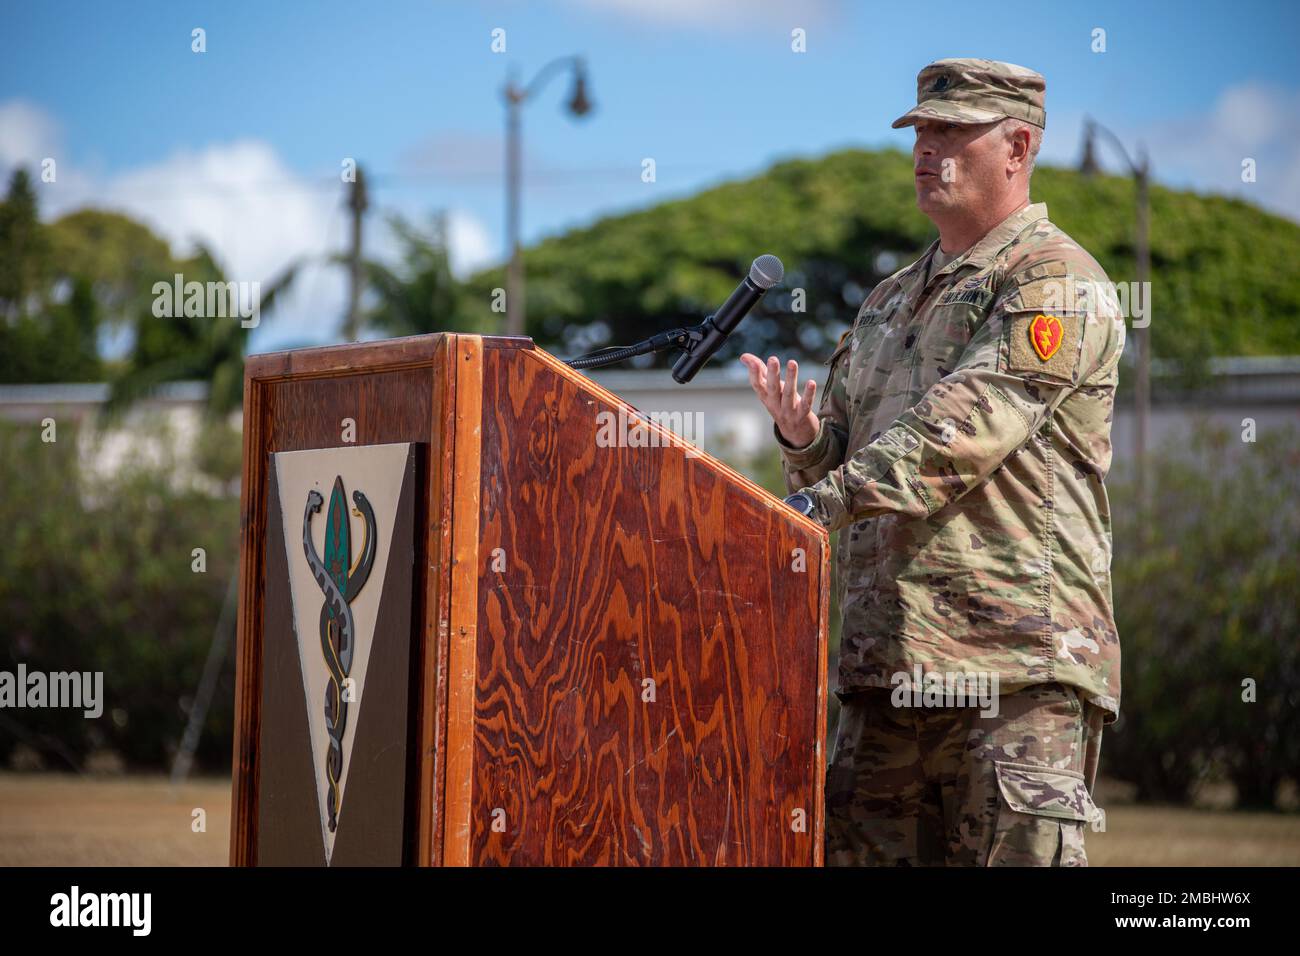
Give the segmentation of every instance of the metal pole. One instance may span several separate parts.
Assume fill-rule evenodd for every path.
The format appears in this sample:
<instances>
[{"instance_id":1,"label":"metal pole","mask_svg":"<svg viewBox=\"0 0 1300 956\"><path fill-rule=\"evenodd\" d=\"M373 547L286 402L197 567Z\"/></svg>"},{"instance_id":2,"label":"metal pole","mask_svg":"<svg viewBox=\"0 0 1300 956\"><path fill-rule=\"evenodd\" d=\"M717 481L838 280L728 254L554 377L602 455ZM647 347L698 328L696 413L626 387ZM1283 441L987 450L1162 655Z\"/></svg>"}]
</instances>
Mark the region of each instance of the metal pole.
<instances>
[{"instance_id":1,"label":"metal pole","mask_svg":"<svg viewBox=\"0 0 1300 956\"><path fill-rule=\"evenodd\" d=\"M1143 328L1133 327L1138 352L1136 365L1135 400L1134 457L1136 495L1139 518L1137 526L1137 548L1142 551L1147 536L1146 515L1148 500L1148 466L1147 455L1151 393L1150 379L1151 351L1150 323L1152 319L1152 303L1148 291L1150 279L1150 255L1149 238L1150 204L1149 196L1150 164L1146 151L1140 147L1136 163L1130 158L1121 141L1112 131L1090 119L1085 120L1084 153L1080 169L1086 176L1098 170L1093 141L1096 133L1101 132L1114 143L1134 179L1136 188L1135 255L1137 289L1130 301L1130 316L1137 311L1133 306L1139 300L1144 307L1146 324Z\"/></svg>"},{"instance_id":2,"label":"metal pole","mask_svg":"<svg viewBox=\"0 0 1300 956\"><path fill-rule=\"evenodd\" d=\"M506 91L507 107L507 216L506 229L510 252L510 258L507 273L505 335L522 335L524 331L524 274L520 250L521 133L521 105L522 97L511 82Z\"/></svg>"},{"instance_id":3,"label":"metal pole","mask_svg":"<svg viewBox=\"0 0 1300 956\"><path fill-rule=\"evenodd\" d=\"M224 659L229 640L234 630L232 619L237 606L239 573L236 566L229 583L198 686L179 748L174 760L170 780L173 786L181 783L188 777Z\"/></svg>"},{"instance_id":4,"label":"metal pole","mask_svg":"<svg viewBox=\"0 0 1300 956\"><path fill-rule=\"evenodd\" d=\"M521 117L523 104L557 71L566 67L573 70L575 82L572 97L567 105L570 113L578 118L591 111L591 103L587 96L584 65L580 56L568 56L555 59L542 68L526 86L519 86L512 71L504 92L507 110L506 163L507 208L506 213L506 230L510 253L507 271L505 334L519 336L525 334L525 276L520 247L522 152Z\"/></svg>"},{"instance_id":5,"label":"metal pole","mask_svg":"<svg viewBox=\"0 0 1300 956\"><path fill-rule=\"evenodd\" d=\"M360 309L360 300L363 282L362 267L362 222L368 203L364 173L359 164L356 169L356 177L351 187L348 204L351 214L351 238L349 252L349 299L348 312L344 323L343 336L346 341L355 341L360 331L361 320Z\"/></svg>"}]
</instances>

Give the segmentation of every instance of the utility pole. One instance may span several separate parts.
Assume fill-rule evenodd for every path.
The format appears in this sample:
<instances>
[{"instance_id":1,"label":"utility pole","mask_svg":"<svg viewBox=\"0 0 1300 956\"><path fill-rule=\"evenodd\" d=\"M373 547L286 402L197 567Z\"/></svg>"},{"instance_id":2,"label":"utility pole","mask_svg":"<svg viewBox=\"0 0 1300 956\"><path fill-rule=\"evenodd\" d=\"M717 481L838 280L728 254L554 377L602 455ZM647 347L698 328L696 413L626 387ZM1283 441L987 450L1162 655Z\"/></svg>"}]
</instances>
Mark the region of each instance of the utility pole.
<instances>
[{"instance_id":1,"label":"utility pole","mask_svg":"<svg viewBox=\"0 0 1300 956\"><path fill-rule=\"evenodd\" d=\"M520 203L521 181L521 111L522 97L514 94L515 87L512 81L506 91L507 106L506 183L507 196L506 225L510 256L507 268L505 335L522 335L525 327L524 277L520 246Z\"/></svg>"},{"instance_id":2,"label":"utility pole","mask_svg":"<svg viewBox=\"0 0 1300 956\"><path fill-rule=\"evenodd\" d=\"M355 178L351 185L347 202L351 215L351 232L348 256L349 274L349 305L343 328L343 338L347 341L355 341L359 335L361 322L360 301L363 286L362 263L362 220L368 206L368 200L364 174L359 164L355 171Z\"/></svg>"},{"instance_id":3,"label":"utility pole","mask_svg":"<svg viewBox=\"0 0 1300 956\"><path fill-rule=\"evenodd\" d=\"M574 85L566 108L573 117L581 117L590 112L592 105L586 94L586 74L583 60L575 55L554 60L541 69L526 87L517 86L512 73L503 92L506 109L506 231L510 257L507 271L506 312L504 330L505 335L523 335L525 330L525 278L520 248L521 166L522 147L521 126L522 108L557 68L568 66L573 70Z\"/></svg>"},{"instance_id":4,"label":"utility pole","mask_svg":"<svg viewBox=\"0 0 1300 956\"><path fill-rule=\"evenodd\" d=\"M1137 162L1131 160L1121 141L1112 131L1090 119L1085 119L1083 156L1080 171L1085 175L1095 174L1099 168L1095 153L1095 139L1098 132L1104 134L1117 148L1134 180L1136 193L1135 258L1137 290L1129 299L1131 315L1138 310L1134 308L1135 302L1141 301L1146 322L1144 327L1132 327L1138 350L1136 366L1134 450L1135 480L1138 506L1142 515L1146 515L1148 499L1148 473L1147 450L1151 398L1150 371L1151 360L1150 325L1152 318L1152 304L1150 300L1150 257L1149 234L1150 212L1150 161L1145 149L1139 145ZM1146 537L1145 516L1138 523L1138 550L1144 546Z\"/></svg>"},{"instance_id":5,"label":"utility pole","mask_svg":"<svg viewBox=\"0 0 1300 956\"><path fill-rule=\"evenodd\" d=\"M191 770L198 745L230 639L235 633L234 618L238 603L238 565L232 573L195 696L192 703L180 746L174 759L170 780L173 786L184 782Z\"/></svg>"}]
</instances>

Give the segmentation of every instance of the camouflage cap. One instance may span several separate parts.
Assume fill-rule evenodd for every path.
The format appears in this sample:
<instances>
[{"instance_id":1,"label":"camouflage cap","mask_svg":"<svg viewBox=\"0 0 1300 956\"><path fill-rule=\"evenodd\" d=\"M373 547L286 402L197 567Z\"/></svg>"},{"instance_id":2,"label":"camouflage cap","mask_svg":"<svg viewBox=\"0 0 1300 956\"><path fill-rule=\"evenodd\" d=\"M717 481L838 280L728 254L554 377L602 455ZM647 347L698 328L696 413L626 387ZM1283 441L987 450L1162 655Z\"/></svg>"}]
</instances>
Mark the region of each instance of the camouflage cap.
<instances>
[{"instance_id":1,"label":"camouflage cap","mask_svg":"<svg viewBox=\"0 0 1300 956\"><path fill-rule=\"evenodd\" d=\"M955 58L935 61L922 69L918 75L917 106L892 123L892 129L912 125L920 119L936 119L959 124L990 123L1010 116L1045 129L1045 80L1040 74L1018 65L983 59Z\"/></svg>"}]
</instances>

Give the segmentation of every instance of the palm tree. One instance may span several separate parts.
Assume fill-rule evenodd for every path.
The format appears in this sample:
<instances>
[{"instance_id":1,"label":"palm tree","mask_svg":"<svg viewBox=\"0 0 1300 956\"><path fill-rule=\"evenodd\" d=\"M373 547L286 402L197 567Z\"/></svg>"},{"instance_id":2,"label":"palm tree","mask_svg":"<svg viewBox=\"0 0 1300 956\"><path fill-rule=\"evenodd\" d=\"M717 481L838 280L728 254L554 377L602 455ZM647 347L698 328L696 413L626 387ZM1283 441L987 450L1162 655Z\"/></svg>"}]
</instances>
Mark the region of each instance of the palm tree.
<instances>
[{"instance_id":1,"label":"palm tree","mask_svg":"<svg viewBox=\"0 0 1300 956\"><path fill-rule=\"evenodd\" d=\"M186 316L180 303L173 303L173 317L159 318L153 314L152 305L137 307L134 321L135 341L123 372L114 378L107 410L114 414L165 382L199 380L210 382L208 412L218 417L242 405L243 366L250 330L236 317ZM225 275L212 251L200 243L193 257L176 268L188 281L225 282ZM304 261L296 258L270 282L268 290L260 296L259 316L271 313L293 283Z\"/></svg>"}]
</instances>

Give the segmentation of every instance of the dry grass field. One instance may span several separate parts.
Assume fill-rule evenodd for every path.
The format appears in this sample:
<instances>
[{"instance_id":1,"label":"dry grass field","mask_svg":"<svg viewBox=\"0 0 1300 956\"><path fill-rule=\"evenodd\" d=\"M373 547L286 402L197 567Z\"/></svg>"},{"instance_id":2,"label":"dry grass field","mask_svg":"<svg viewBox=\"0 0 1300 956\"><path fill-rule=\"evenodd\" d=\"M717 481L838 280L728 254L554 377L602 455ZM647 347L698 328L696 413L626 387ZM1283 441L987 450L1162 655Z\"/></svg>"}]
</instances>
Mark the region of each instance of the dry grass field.
<instances>
[{"instance_id":1,"label":"dry grass field","mask_svg":"<svg viewBox=\"0 0 1300 956\"><path fill-rule=\"evenodd\" d=\"M54 865L87 866L136 865L221 866L227 863L230 816L230 780L208 777L172 789L165 777L78 777L66 775L0 773L0 865ZM1107 832L1087 834L1089 861L1096 866L1300 865L1300 815L1241 813L1195 809L1112 805L1102 801L1107 810ZM193 809L206 810L206 833L192 830Z\"/></svg>"},{"instance_id":2,"label":"dry grass field","mask_svg":"<svg viewBox=\"0 0 1300 956\"><path fill-rule=\"evenodd\" d=\"M173 789L165 776L78 777L73 775L0 773L0 865L118 866L131 865L223 866L228 860L231 787L229 778L196 779ZM206 810L206 832L193 832L193 809Z\"/></svg>"}]
</instances>

